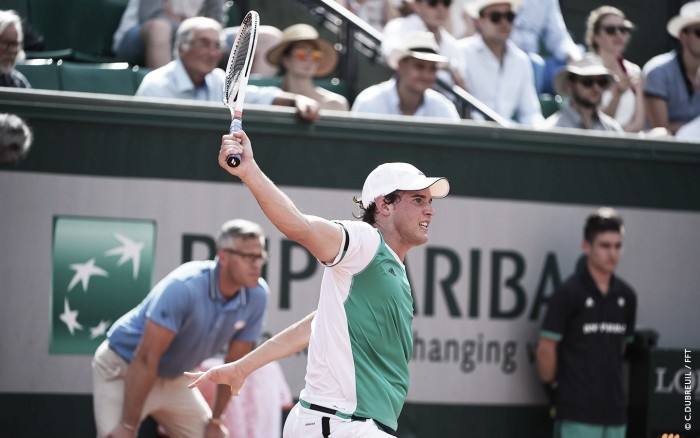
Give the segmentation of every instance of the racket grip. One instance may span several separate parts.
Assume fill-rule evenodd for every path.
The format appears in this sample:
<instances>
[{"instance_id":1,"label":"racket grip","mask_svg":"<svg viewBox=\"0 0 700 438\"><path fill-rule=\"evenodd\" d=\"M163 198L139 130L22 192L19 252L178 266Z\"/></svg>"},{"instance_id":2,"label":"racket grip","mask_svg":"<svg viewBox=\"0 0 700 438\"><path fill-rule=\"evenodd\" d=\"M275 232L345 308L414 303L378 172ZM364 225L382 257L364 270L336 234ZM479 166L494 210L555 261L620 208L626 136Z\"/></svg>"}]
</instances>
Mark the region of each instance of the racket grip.
<instances>
[{"instance_id":1,"label":"racket grip","mask_svg":"<svg viewBox=\"0 0 700 438\"><path fill-rule=\"evenodd\" d=\"M242 130L242 118L237 117L232 120L229 131L230 134ZM236 154L232 154L227 157L226 161L229 167L236 167L240 164L241 160L240 155Z\"/></svg>"}]
</instances>

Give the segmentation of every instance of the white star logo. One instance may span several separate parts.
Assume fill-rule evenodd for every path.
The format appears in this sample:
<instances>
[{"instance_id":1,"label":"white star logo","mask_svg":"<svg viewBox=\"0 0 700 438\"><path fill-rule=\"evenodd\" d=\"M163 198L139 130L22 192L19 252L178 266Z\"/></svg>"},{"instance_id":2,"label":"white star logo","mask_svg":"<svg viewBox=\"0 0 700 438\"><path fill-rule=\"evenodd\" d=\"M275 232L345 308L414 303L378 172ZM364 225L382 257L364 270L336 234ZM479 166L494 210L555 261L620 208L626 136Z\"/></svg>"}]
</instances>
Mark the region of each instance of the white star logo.
<instances>
[{"instance_id":1,"label":"white star logo","mask_svg":"<svg viewBox=\"0 0 700 438\"><path fill-rule=\"evenodd\" d=\"M625 305L625 301L624 297L619 297L618 299L618 303L619 307L624 307Z\"/></svg>"},{"instance_id":2,"label":"white star logo","mask_svg":"<svg viewBox=\"0 0 700 438\"><path fill-rule=\"evenodd\" d=\"M585 302L585 307L588 308L592 308L594 305L594 300L590 297L588 297Z\"/></svg>"},{"instance_id":3,"label":"white star logo","mask_svg":"<svg viewBox=\"0 0 700 438\"><path fill-rule=\"evenodd\" d=\"M90 328L90 339L94 339L100 336L102 336L106 333L107 329L111 322L109 321L101 320L99 324L97 326L93 327Z\"/></svg>"},{"instance_id":4,"label":"white star logo","mask_svg":"<svg viewBox=\"0 0 700 438\"><path fill-rule=\"evenodd\" d=\"M140 263L140 257L141 251L145 244L141 242L136 242L121 234L115 232L114 235L115 239L119 241L122 245L109 250L104 255L120 255L117 265L119 266L132 259L133 267L133 278L137 279Z\"/></svg>"},{"instance_id":5,"label":"white star logo","mask_svg":"<svg viewBox=\"0 0 700 438\"><path fill-rule=\"evenodd\" d=\"M67 298L64 301L64 312L59 316L61 320L65 323L72 336L75 329L82 330L83 328L81 324L77 322L78 312L77 310L71 310L69 306Z\"/></svg>"},{"instance_id":6,"label":"white star logo","mask_svg":"<svg viewBox=\"0 0 700 438\"><path fill-rule=\"evenodd\" d=\"M101 268L95 265L95 259L93 258L82 264L77 263L70 265L70 268L76 272L69 284L67 290L70 292L78 282L82 282L83 291L87 293L90 276L96 275L108 277L108 273Z\"/></svg>"}]
</instances>

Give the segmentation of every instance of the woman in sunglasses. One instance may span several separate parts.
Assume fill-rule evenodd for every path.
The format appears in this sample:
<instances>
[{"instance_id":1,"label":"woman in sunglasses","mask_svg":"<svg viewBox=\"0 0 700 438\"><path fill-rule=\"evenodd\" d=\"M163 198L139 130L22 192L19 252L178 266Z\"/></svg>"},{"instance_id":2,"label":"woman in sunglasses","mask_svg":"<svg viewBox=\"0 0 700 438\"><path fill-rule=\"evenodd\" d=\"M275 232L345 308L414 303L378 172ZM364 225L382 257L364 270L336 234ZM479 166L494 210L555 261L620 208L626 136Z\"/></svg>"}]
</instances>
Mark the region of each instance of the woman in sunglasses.
<instances>
[{"instance_id":1,"label":"woman in sunglasses","mask_svg":"<svg viewBox=\"0 0 700 438\"><path fill-rule=\"evenodd\" d=\"M287 92L303 95L313 99L319 103L320 109L326 109L346 111L350 108L347 99L343 96L316 85L313 79L327 76L334 72L340 59L334 47L327 41L320 38L318 32L312 27L306 24L297 24L284 29L280 41L267 52L267 59L270 64L280 67L280 74L283 78L282 89Z\"/></svg>"},{"instance_id":2,"label":"woman in sunglasses","mask_svg":"<svg viewBox=\"0 0 700 438\"><path fill-rule=\"evenodd\" d=\"M585 40L589 50L599 56L606 67L618 77L618 81L613 84L603 93L601 110L616 119L626 132L638 132L644 129L645 119L644 94L644 85L640 67L624 58L623 54L630 40L631 33L634 27L621 10L611 6L602 6L590 12L587 21Z\"/></svg>"}]
</instances>

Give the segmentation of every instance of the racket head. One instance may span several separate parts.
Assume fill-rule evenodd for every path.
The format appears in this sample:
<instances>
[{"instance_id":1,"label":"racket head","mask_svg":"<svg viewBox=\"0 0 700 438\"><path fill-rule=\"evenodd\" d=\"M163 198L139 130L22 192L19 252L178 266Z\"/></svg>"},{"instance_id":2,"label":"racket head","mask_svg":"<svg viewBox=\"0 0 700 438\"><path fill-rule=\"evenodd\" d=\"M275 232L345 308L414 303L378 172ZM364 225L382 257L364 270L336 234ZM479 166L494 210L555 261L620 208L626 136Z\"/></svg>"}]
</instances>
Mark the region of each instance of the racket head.
<instances>
[{"instance_id":1,"label":"racket head","mask_svg":"<svg viewBox=\"0 0 700 438\"><path fill-rule=\"evenodd\" d=\"M223 91L223 103L233 111L242 109L242 105L244 98L245 89L251 70L253 57L257 43L259 23L259 16L257 12L253 11L249 11L244 18L240 26L234 41L226 68L226 76Z\"/></svg>"}]
</instances>

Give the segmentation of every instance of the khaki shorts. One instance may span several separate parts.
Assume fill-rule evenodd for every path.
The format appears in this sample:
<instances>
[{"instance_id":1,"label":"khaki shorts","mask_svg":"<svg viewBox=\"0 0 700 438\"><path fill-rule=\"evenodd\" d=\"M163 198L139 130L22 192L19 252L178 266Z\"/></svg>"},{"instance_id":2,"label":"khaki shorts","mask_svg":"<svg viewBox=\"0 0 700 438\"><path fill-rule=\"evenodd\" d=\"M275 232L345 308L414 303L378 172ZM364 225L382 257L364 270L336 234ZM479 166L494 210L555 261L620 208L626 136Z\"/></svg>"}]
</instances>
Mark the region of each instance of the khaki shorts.
<instances>
[{"instance_id":1,"label":"khaki shorts","mask_svg":"<svg viewBox=\"0 0 700 438\"><path fill-rule=\"evenodd\" d=\"M210 408L198 390L191 390L186 387L191 380L183 376L178 378L157 378L145 401L140 420L150 415L167 430L170 437L179 438L203 437L211 412ZM98 437L105 437L121 423L125 380L130 365L108 347L108 342L104 341L98 348L92 361L93 379L93 406Z\"/></svg>"}]
</instances>

